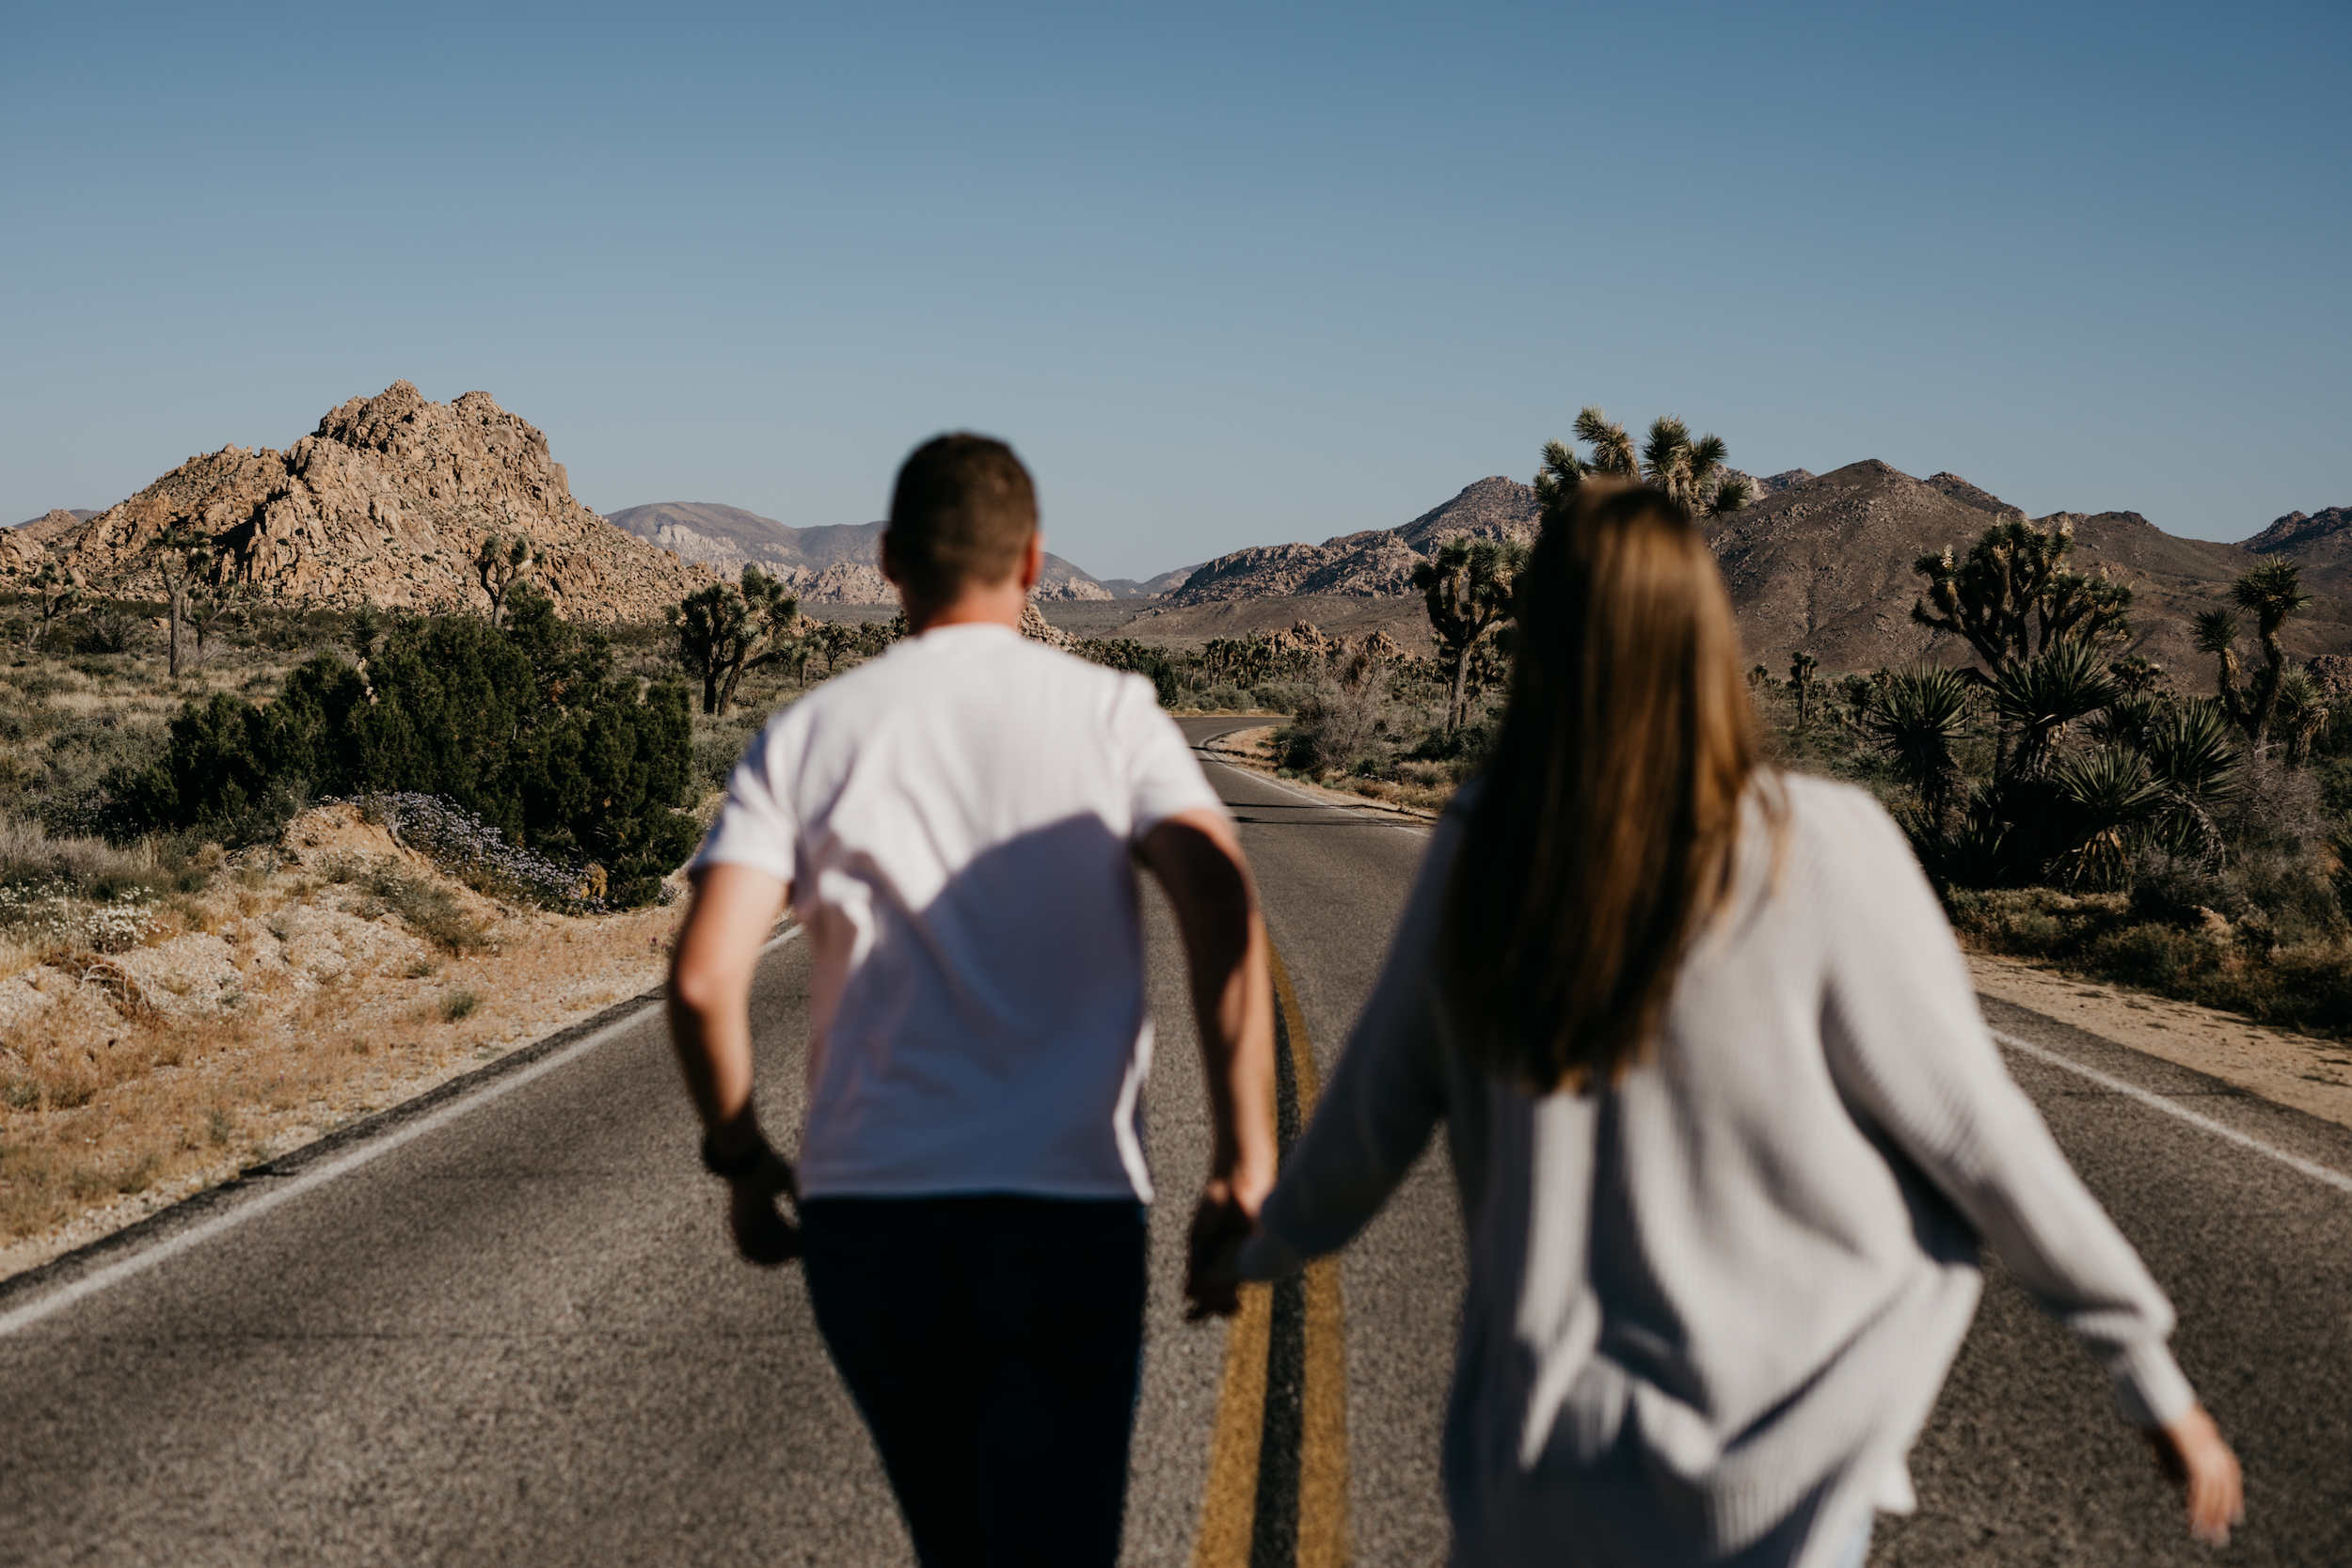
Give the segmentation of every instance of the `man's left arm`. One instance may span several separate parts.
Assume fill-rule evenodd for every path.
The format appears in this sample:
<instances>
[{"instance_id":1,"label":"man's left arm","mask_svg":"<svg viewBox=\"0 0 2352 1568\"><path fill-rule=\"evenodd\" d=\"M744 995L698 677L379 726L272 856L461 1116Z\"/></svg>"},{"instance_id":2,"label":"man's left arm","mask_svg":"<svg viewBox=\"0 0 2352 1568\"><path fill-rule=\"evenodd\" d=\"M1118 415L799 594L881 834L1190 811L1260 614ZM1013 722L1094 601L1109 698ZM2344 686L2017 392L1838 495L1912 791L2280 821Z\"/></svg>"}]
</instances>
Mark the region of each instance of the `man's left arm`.
<instances>
[{"instance_id":1,"label":"man's left arm","mask_svg":"<svg viewBox=\"0 0 2352 1568\"><path fill-rule=\"evenodd\" d=\"M668 986L668 1011L675 1051L706 1132L703 1153L707 1166L729 1181L729 1224L741 1255L763 1267L778 1265L799 1253L798 1232L776 1209L775 1197L794 1193L792 1169L768 1144L752 1103L753 1059L748 1001L761 951L789 895L789 885L751 867L723 863L703 867L693 874L695 892L675 943Z\"/></svg>"}]
</instances>

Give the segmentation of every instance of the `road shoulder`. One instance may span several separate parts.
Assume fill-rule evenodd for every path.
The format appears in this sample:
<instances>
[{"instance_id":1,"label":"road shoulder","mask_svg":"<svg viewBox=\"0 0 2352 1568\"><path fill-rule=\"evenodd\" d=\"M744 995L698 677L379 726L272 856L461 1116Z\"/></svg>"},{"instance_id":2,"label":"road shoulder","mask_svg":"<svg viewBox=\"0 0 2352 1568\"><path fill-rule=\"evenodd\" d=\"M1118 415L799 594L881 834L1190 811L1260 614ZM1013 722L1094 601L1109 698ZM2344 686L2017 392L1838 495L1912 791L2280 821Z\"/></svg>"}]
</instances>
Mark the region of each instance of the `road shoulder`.
<instances>
[{"instance_id":1,"label":"road shoulder","mask_svg":"<svg viewBox=\"0 0 2352 1568\"><path fill-rule=\"evenodd\" d=\"M2144 995L2006 957L1973 953L1967 957L1979 991L2127 1049L2208 1075L2247 1093L2352 1129L2352 1053L2344 1045L2263 1025L2242 1017L2156 995Z\"/></svg>"}]
</instances>

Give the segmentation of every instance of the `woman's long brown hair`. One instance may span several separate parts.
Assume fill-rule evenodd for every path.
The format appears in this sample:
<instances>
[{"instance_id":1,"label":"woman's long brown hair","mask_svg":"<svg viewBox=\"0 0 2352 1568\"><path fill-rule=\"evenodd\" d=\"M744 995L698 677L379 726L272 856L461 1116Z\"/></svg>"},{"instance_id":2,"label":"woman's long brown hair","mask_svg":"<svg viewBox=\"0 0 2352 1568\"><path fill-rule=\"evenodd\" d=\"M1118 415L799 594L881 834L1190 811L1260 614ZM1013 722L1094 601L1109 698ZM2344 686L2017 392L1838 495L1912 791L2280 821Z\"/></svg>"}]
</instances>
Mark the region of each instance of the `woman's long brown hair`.
<instances>
[{"instance_id":1,"label":"woman's long brown hair","mask_svg":"<svg viewBox=\"0 0 2352 1568\"><path fill-rule=\"evenodd\" d=\"M1729 895L1741 799L1759 765L1752 705L1739 670L1740 647L1729 604L1712 555L1685 509L1659 491L1587 480L1569 510L1548 524L1517 587L1517 660L1506 711L1453 876L1441 953L1446 986L1469 1050L1491 1071L1540 1093L1614 1081L1655 1037L1682 957Z\"/></svg>"}]
</instances>

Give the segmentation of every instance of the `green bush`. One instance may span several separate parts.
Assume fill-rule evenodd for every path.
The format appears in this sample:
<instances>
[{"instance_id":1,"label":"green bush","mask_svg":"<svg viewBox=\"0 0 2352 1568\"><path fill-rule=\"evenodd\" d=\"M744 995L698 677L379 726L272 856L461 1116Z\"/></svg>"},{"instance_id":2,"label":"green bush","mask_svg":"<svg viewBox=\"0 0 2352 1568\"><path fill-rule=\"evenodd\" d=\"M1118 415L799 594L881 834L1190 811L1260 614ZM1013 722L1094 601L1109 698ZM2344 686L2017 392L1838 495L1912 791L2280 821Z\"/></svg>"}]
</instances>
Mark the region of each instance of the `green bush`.
<instances>
[{"instance_id":1,"label":"green bush","mask_svg":"<svg viewBox=\"0 0 2352 1568\"><path fill-rule=\"evenodd\" d=\"M389 630L361 672L338 653L319 653L290 673L267 707L222 691L173 719L167 755L146 768L118 769L106 778L115 833L196 831L230 845L270 838L312 796L405 790L446 798L539 854L596 862L608 868L610 901L636 905L656 895L660 877L691 854L697 827L671 809L687 802L692 773L691 727L683 686L612 676L607 641L561 621L541 597L524 600L504 630L468 616L410 620Z\"/></svg>"}]
</instances>

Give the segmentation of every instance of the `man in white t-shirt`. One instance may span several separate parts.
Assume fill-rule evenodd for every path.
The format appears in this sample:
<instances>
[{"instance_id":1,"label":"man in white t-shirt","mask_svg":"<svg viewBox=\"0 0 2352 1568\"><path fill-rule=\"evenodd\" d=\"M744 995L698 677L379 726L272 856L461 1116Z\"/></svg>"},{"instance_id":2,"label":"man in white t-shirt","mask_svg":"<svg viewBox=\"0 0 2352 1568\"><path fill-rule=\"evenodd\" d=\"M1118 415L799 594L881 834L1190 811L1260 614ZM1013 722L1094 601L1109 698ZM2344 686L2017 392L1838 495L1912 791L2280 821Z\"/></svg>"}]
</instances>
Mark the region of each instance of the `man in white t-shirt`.
<instances>
[{"instance_id":1,"label":"man in white t-shirt","mask_svg":"<svg viewBox=\"0 0 2352 1568\"><path fill-rule=\"evenodd\" d=\"M693 870L696 894L678 939L671 984L673 1036L706 1130L704 1162L729 1181L729 1222L744 1256L771 1265L800 1254L819 1328L869 1427L924 1565L1114 1563L1141 1347L1149 1179L1139 1102L1152 1051L1136 863L1151 867L1169 895L1187 953L1213 1116L1210 1176L1193 1224L1196 1278L1246 1233L1273 1178L1271 1008L1263 931L1231 821L1148 683L1025 641L1015 629L1043 561L1030 476L1003 443L961 434L928 442L900 469L882 554L914 636L784 709L745 752ZM806 1118L796 1172L769 1148L754 1115L748 999L760 948L787 900L806 929L813 969ZM796 1193L797 1228L776 1211L780 1193Z\"/></svg>"}]
</instances>

